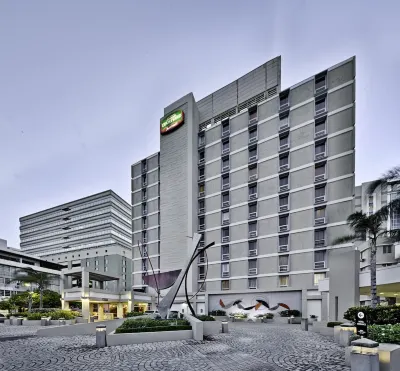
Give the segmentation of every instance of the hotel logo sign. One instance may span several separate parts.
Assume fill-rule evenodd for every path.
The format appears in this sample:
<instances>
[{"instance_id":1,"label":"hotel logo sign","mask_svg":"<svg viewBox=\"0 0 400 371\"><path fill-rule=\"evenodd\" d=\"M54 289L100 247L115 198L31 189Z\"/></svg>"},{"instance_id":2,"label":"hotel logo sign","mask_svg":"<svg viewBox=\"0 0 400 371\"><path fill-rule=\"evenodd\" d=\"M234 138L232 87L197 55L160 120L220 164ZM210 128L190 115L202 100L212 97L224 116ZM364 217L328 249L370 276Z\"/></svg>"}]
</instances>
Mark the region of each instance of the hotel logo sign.
<instances>
[{"instance_id":1,"label":"hotel logo sign","mask_svg":"<svg viewBox=\"0 0 400 371\"><path fill-rule=\"evenodd\" d=\"M160 130L161 135L164 135L169 133L181 126L184 122L184 112L181 110L177 110L172 113L165 117L165 118L161 119Z\"/></svg>"}]
</instances>

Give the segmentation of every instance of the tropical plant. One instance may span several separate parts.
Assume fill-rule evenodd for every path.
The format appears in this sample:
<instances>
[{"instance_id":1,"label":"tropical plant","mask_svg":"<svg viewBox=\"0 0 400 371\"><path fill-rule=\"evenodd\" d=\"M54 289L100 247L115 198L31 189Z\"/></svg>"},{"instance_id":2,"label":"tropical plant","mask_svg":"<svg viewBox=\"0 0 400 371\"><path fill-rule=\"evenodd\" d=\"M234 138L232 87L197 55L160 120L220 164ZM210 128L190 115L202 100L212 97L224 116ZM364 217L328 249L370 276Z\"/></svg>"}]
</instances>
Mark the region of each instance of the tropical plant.
<instances>
[{"instance_id":1,"label":"tropical plant","mask_svg":"<svg viewBox=\"0 0 400 371\"><path fill-rule=\"evenodd\" d=\"M360 307L350 307L344 314L344 318L349 321L356 322L357 318L357 312L361 311L365 312L366 316L366 321L369 326L375 324L379 325L394 324L400 323L400 306L395 305L393 306L380 306L380 305L374 308L368 306Z\"/></svg>"},{"instance_id":2,"label":"tropical plant","mask_svg":"<svg viewBox=\"0 0 400 371\"><path fill-rule=\"evenodd\" d=\"M226 316L226 312L223 310L214 310L210 312L209 311L209 315L216 316Z\"/></svg>"},{"instance_id":3,"label":"tropical plant","mask_svg":"<svg viewBox=\"0 0 400 371\"><path fill-rule=\"evenodd\" d=\"M34 269L29 267L30 268L21 268L16 271L13 281L17 281L24 284L36 285L37 289L39 292L39 309L43 308L43 295L44 291L51 283L54 275L44 272L38 271Z\"/></svg>"},{"instance_id":4,"label":"tropical plant","mask_svg":"<svg viewBox=\"0 0 400 371\"><path fill-rule=\"evenodd\" d=\"M301 312L298 310L284 310L280 312L280 316L283 317L289 317L293 316L295 317L299 317L301 316Z\"/></svg>"},{"instance_id":5,"label":"tropical plant","mask_svg":"<svg viewBox=\"0 0 400 371\"><path fill-rule=\"evenodd\" d=\"M329 322L327 323L327 327L332 328L336 326L338 326L342 324L344 322L335 321L337 322Z\"/></svg>"},{"instance_id":6,"label":"tropical plant","mask_svg":"<svg viewBox=\"0 0 400 371\"><path fill-rule=\"evenodd\" d=\"M389 343L400 344L400 324L396 324L392 325L374 325L368 326L368 338L377 342L382 343Z\"/></svg>"},{"instance_id":7,"label":"tropical plant","mask_svg":"<svg viewBox=\"0 0 400 371\"><path fill-rule=\"evenodd\" d=\"M58 292L50 290L43 290L43 307L46 308L55 308L60 309L61 305L61 296ZM39 290L35 290L33 294L32 293L33 305L35 307L39 307L40 305L40 294Z\"/></svg>"},{"instance_id":8,"label":"tropical plant","mask_svg":"<svg viewBox=\"0 0 400 371\"><path fill-rule=\"evenodd\" d=\"M215 321L215 318L211 316L205 315L199 315L195 317L201 321L206 322L211 321Z\"/></svg>"}]
</instances>

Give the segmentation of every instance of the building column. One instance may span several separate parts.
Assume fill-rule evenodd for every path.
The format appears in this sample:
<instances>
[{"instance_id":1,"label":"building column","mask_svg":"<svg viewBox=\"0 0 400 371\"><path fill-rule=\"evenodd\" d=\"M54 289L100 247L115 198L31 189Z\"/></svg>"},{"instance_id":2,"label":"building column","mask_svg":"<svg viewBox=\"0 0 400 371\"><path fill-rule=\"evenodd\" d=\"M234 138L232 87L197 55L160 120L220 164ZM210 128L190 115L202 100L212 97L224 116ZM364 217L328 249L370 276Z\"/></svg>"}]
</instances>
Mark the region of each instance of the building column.
<instances>
[{"instance_id":1,"label":"building column","mask_svg":"<svg viewBox=\"0 0 400 371\"><path fill-rule=\"evenodd\" d=\"M104 308L103 304L99 303L98 306L98 320L100 321L104 320Z\"/></svg>"},{"instance_id":2,"label":"building column","mask_svg":"<svg viewBox=\"0 0 400 371\"><path fill-rule=\"evenodd\" d=\"M68 310L70 309L69 302L64 300L63 298L61 301L61 306L62 310Z\"/></svg>"},{"instance_id":3,"label":"building column","mask_svg":"<svg viewBox=\"0 0 400 371\"><path fill-rule=\"evenodd\" d=\"M303 289L305 290L302 290L302 304L301 313L302 311L301 317L304 318L308 318L307 307L307 289Z\"/></svg>"},{"instance_id":4,"label":"building column","mask_svg":"<svg viewBox=\"0 0 400 371\"><path fill-rule=\"evenodd\" d=\"M117 304L117 317L119 318L123 318L123 303L119 302Z\"/></svg>"},{"instance_id":5,"label":"building column","mask_svg":"<svg viewBox=\"0 0 400 371\"><path fill-rule=\"evenodd\" d=\"M328 321L329 319L328 308L329 310L329 303L328 292L322 292L321 295L322 299L321 310L321 321Z\"/></svg>"},{"instance_id":6,"label":"building column","mask_svg":"<svg viewBox=\"0 0 400 371\"><path fill-rule=\"evenodd\" d=\"M87 298L89 298L89 272L87 272L83 267L82 272L82 277L81 282L82 286L81 291L82 289L82 297Z\"/></svg>"},{"instance_id":7,"label":"building column","mask_svg":"<svg viewBox=\"0 0 400 371\"><path fill-rule=\"evenodd\" d=\"M82 317L87 320L89 321L90 317L90 305L89 300L88 298L84 298L81 300L82 306Z\"/></svg>"}]
</instances>

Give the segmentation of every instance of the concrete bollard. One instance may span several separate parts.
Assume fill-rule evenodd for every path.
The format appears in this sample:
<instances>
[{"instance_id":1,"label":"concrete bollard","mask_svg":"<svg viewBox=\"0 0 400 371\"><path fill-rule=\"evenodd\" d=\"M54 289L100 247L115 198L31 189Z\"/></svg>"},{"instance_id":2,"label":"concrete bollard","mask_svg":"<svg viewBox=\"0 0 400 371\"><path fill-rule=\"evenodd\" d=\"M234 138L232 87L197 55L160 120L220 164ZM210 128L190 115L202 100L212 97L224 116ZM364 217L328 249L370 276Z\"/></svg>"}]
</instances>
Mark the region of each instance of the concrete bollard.
<instances>
[{"instance_id":1,"label":"concrete bollard","mask_svg":"<svg viewBox=\"0 0 400 371\"><path fill-rule=\"evenodd\" d=\"M96 347L99 348L106 347L107 345L107 341L106 326L104 325L99 325L97 326L96 327Z\"/></svg>"},{"instance_id":2,"label":"concrete bollard","mask_svg":"<svg viewBox=\"0 0 400 371\"><path fill-rule=\"evenodd\" d=\"M222 333L228 333L229 331L228 326L228 322L226 321L222 321Z\"/></svg>"},{"instance_id":3,"label":"concrete bollard","mask_svg":"<svg viewBox=\"0 0 400 371\"><path fill-rule=\"evenodd\" d=\"M42 317L41 320L41 326L48 326L48 318L46 317Z\"/></svg>"},{"instance_id":4,"label":"concrete bollard","mask_svg":"<svg viewBox=\"0 0 400 371\"><path fill-rule=\"evenodd\" d=\"M351 366L351 371L379 371L379 360L378 349L379 343L365 338L361 338L363 339L356 340L351 343L352 347L350 358Z\"/></svg>"},{"instance_id":5,"label":"concrete bollard","mask_svg":"<svg viewBox=\"0 0 400 371\"><path fill-rule=\"evenodd\" d=\"M18 317L16 321L16 325L18 326L22 326L23 318L24 317Z\"/></svg>"},{"instance_id":6,"label":"concrete bollard","mask_svg":"<svg viewBox=\"0 0 400 371\"><path fill-rule=\"evenodd\" d=\"M64 318L59 318L59 326L64 325L66 325L66 322Z\"/></svg>"},{"instance_id":7,"label":"concrete bollard","mask_svg":"<svg viewBox=\"0 0 400 371\"><path fill-rule=\"evenodd\" d=\"M398 371L400 368L400 346L395 344L381 343L378 348L380 371Z\"/></svg>"},{"instance_id":8,"label":"concrete bollard","mask_svg":"<svg viewBox=\"0 0 400 371\"><path fill-rule=\"evenodd\" d=\"M308 331L308 319L306 318L302 318L301 321L301 329L304 331Z\"/></svg>"},{"instance_id":9,"label":"concrete bollard","mask_svg":"<svg viewBox=\"0 0 400 371\"><path fill-rule=\"evenodd\" d=\"M353 323L346 323L341 325L341 330L339 336L339 345L345 347L349 346L350 344L350 336L356 333L356 328Z\"/></svg>"},{"instance_id":10,"label":"concrete bollard","mask_svg":"<svg viewBox=\"0 0 400 371\"><path fill-rule=\"evenodd\" d=\"M338 326L334 326L334 339L335 343L339 344L340 342L340 335L341 329L342 329L340 325Z\"/></svg>"}]
</instances>

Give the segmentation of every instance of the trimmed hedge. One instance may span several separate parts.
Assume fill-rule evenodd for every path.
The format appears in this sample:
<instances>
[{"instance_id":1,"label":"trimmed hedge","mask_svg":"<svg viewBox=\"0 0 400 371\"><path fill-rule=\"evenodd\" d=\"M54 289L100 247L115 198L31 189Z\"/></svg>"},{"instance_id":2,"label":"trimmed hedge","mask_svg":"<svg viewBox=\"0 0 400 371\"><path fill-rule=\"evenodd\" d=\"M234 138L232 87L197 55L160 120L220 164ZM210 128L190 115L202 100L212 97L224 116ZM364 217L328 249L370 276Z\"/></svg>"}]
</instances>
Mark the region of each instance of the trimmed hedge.
<instances>
[{"instance_id":1,"label":"trimmed hedge","mask_svg":"<svg viewBox=\"0 0 400 371\"><path fill-rule=\"evenodd\" d=\"M226 312L222 310L214 310L210 312L209 311L209 315L214 316L226 316Z\"/></svg>"},{"instance_id":2,"label":"trimmed hedge","mask_svg":"<svg viewBox=\"0 0 400 371\"><path fill-rule=\"evenodd\" d=\"M143 312L135 312L131 311L133 312L128 312L126 315L126 317L133 317L145 315L144 314Z\"/></svg>"},{"instance_id":3,"label":"trimmed hedge","mask_svg":"<svg viewBox=\"0 0 400 371\"><path fill-rule=\"evenodd\" d=\"M68 320L74 319L80 315L79 312L72 311L66 310L56 310L58 311L49 312L45 311L45 312L28 313L27 315L27 319L30 320L39 320L43 317L50 317L51 320L57 320L61 318L65 318L63 319Z\"/></svg>"},{"instance_id":4,"label":"trimmed hedge","mask_svg":"<svg viewBox=\"0 0 400 371\"><path fill-rule=\"evenodd\" d=\"M327 327L333 328L333 327L341 325L343 322L336 321L338 322L329 322L327 323Z\"/></svg>"},{"instance_id":5,"label":"trimmed hedge","mask_svg":"<svg viewBox=\"0 0 400 371\"><path fill-rule=\"evenodd\" d=\"M189 324L189 326L180 325L182 326L161 326L155 327L135 328L117 328L115 331L116 334L125 333L136 333L151 332L170 331L191 330L192 328Z\"/></svg>"},{"instance_id":6,"label":"trimmed hedge","mask_svg":"<svg viewBox=\"0 0 400 371\"><path fill-rule=\"evenodd\" d=\"M391 324L385 325L372 325L368 326L368 338L377 342L382 343L387 343L400 344L400 323L392 325Z\"/></svg>"},{"instance_id":7,"label":"trimmed hedge","mask_svg":"<svg viewBox=\"0 0 400 371\"><path fill-rule=\"evenodd\" d=\"M367 316L367 325L380 325L395 324L400 323L400 306L378 306L374 308L367 306L363 306L361 307L352 307L347 310L344 314L344 318L352 322L356 322L356 316L357 312L361 310L365 312Z\"/></svg>"},{"instance_id":8,"label":"trimmed hedge","mask_svg":"<svg viewBox=\"0 0 400 371\"><path fill-rule=\"evenodd\" d=\"M283 317L289 317L293 316L295 317L299 317L301 316L301 312L298 310L284 310L280 312L280 316Z\"/></svg>"},{"instance_id":9,"label":"trimmed hedge","mask_svg":"<svg viewBox=\"0 0 400 371\"><path fill-rule=\"evenodd\" d=\"M211 316L203 315L199 315L195 317L201 321L215 321L215 318Z\"/></svg>"}]
</instances>

